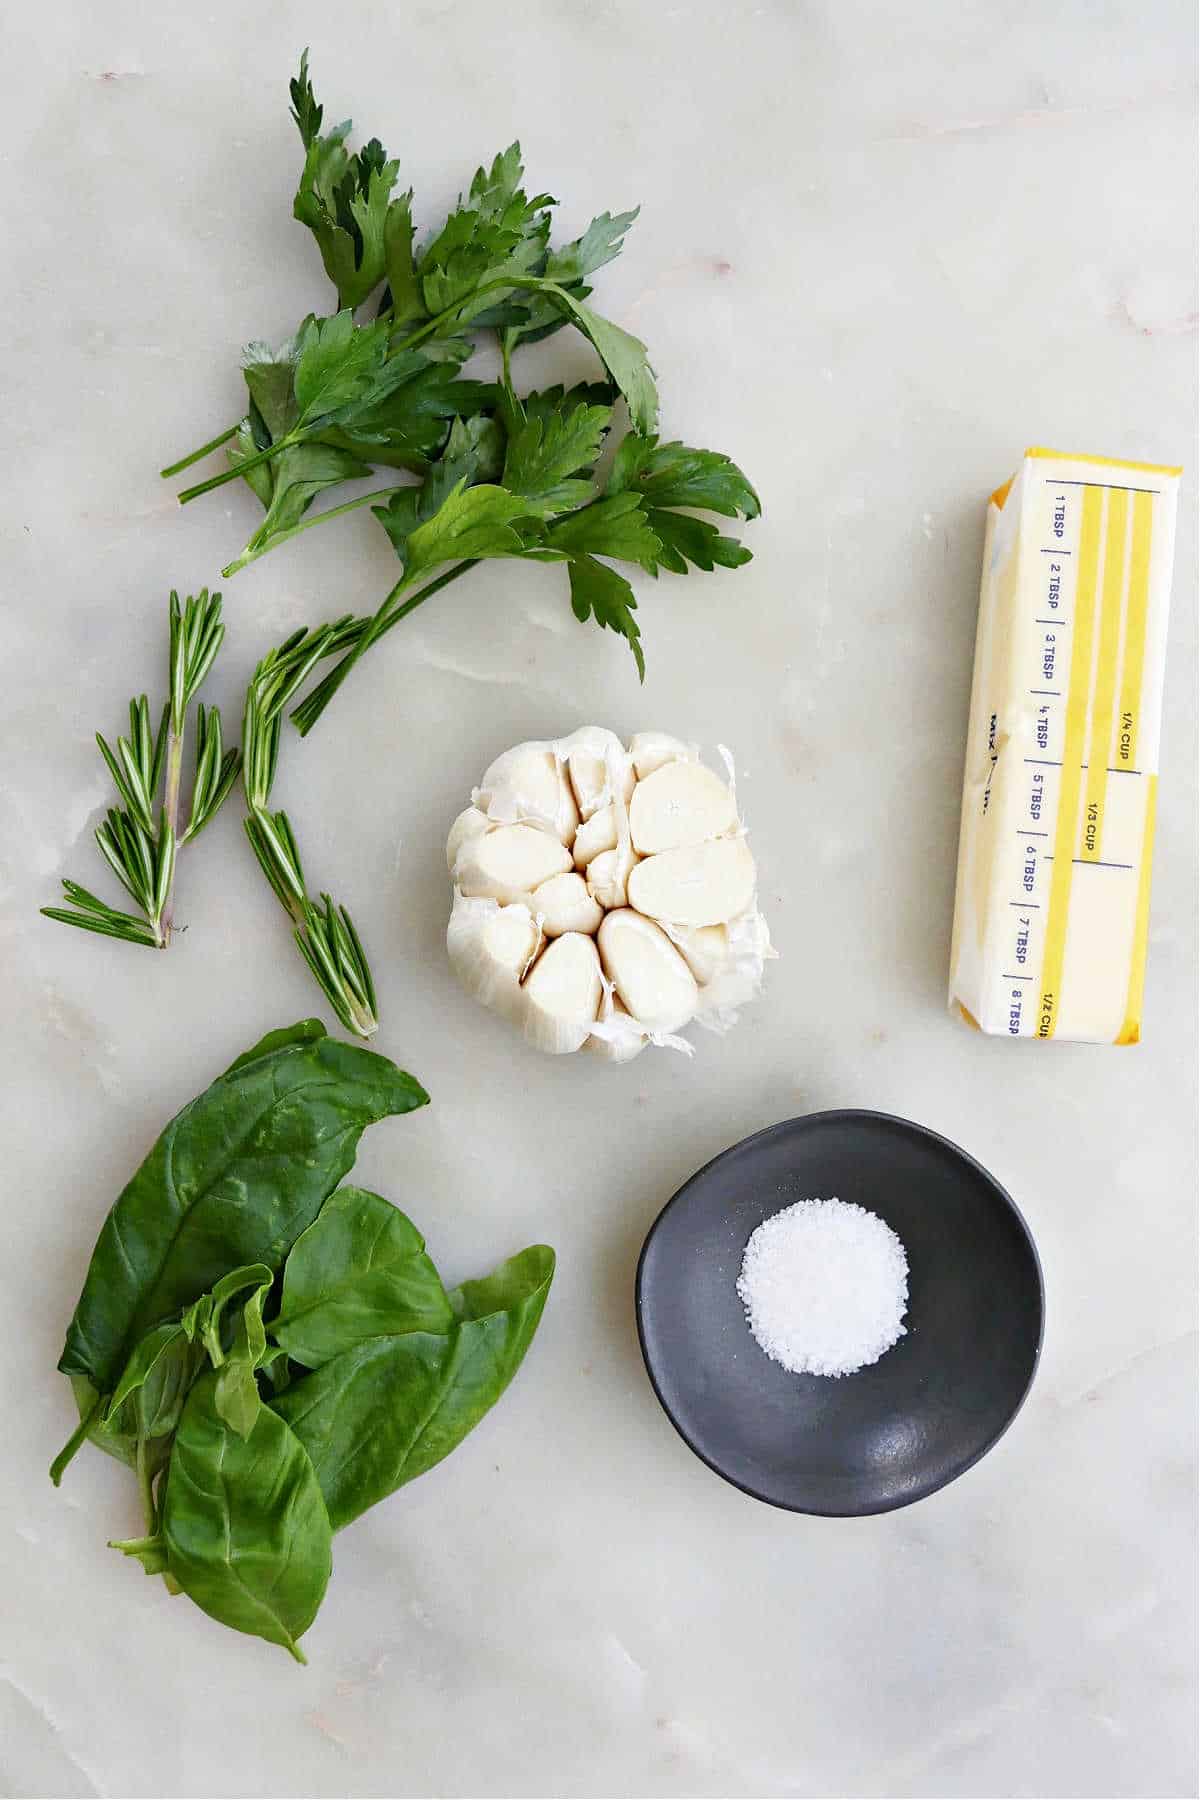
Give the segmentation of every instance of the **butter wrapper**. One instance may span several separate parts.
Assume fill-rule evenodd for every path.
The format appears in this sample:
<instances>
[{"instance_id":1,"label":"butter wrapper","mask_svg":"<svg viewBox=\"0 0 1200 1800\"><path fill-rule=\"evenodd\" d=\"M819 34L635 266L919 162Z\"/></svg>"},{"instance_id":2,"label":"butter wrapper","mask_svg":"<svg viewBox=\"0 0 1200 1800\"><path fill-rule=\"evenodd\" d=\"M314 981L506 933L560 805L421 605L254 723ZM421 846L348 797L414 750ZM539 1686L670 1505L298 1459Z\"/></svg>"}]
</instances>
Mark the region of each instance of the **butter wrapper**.
<instances>
[{"instance_id":1,"label":"butter wrapper","mask_svg":"<svg viewBox=\"0 0 1200 1800\"><path fill-rule=\"evenodd\" d=\"M1016 476L989 501L965 774L950 981L950 1005L970 1024L989 1034L1131 1045L1140 1037L1169 601L1179 469L1029 449Z\"/></svg>"}]
</instances>

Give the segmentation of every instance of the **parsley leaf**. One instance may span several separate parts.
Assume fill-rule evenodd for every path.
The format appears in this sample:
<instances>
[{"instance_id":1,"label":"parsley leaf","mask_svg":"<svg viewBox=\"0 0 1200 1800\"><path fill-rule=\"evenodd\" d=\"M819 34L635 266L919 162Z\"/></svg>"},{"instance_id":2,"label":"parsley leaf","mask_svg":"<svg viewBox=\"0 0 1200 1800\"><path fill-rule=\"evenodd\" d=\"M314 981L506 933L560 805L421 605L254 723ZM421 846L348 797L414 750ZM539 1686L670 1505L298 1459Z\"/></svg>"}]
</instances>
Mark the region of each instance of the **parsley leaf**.
<instances>
[{"instance_id":1,"label":"parsley leaf","mask_svg":"<svg viewBox=\"0 0 1200 1800\"><path fill-rule=\"evenodd\" d=\"M322 441L336 444L373 463L403 468L422 475L440 455L448 455L447 439L455 418L476 418L492 408L498 399L495 385L461 378L455 362L433 361L421 351L402 352L400 356L410 360L414 372L379 399L365 401L349 428L332 427L321 433ZM389 370L401 360L395 357L388 366Z\"/></svg>"},{"instance_id":2,"label":"parsley leaf","mask_svg":"<svg viewBox=\"0 0 1200 1800\"><path fill-rule=\"evenodd\" d=\"M653 507L690 507L716 512L729 517L757 518L761 509L757 494L740 469L727 457L717 452L692 448L676 441L660 445L657 437L630 432L619 448L608 487L610 493L631 489L640 492Z\"/></svg>"},{"instance_id":3,"label":"parsley leaf","mask_svg":"<svg viewBox=\"0 0 1200 1800\"><path fill-rule=\"evenodd\" d=\"M392 201L399 170L397 160L375 165L347 156L338 140L317 140L309 150L294 204L294 216L314 233L327 274L337 289L339 307L357 308L380 284L387 269L387 235L389 215L398 208L403 218L411 209L411 191Z\"/></svg>"},{"instance_id":4,"label":"parsley leaf","mask_svg":"<svg viewBox=\"0 0 1200 1800\"><path fill-rule=\"evenodd\" d=\"M302 57L299 78L291 83L292 113L305 147L305 161L293 206L293 216L314 233L327 275L337 288L339 308L357 308L379 285L388 269L388 247L410 215L412 192L392 199L399 171L399 162L389 161L381 143L374 137L357 153L348 152L345 143L352 121L344 121L324 136L319 134L324 110L317 103L307 74L307 50ZM393 211L398 215L397 224L390 224Z\"/></svg>"},{"instance_id":5,"label":"parsley leaf","mask_svg":"<svg viewBox=\"0 0 1200 1800\"><path fill-rule=\"evenodd\" d=\"M561 383L542 390L535 390L521 397L520 404L526 418L546 418L559 410L581 406L605 406L611 408L619 392L610 382L578 383L566 391Z\"/></svg>"},{"instance_id":6,"label":"parsley leaf","mask_svg":"<svg viewBox=\"0 0 1200 1800\"><path fill-rule=\"evenodd\" d=\"M294 336L274 351L267 344L256 341L245 346L242 355L242 369L252 404L257 410L269 434L268 441L274 441L286 435L295 426L298 411L294 391L295 372L304 333L314 321L310 314Z\"/></svg>"},{"instance_id":7,"label":"parsley leaf","mask_svg":"<svg viewBox=\"0 0 1200 1800\"><path fill-rule=\"evenodd\" d=\"M292 105L291 115L298 128L306 150L319 133L324 108L317 104L308 74L308 48L302 53L298 77L289 83Z\"/></svg>"},{"instance_id":8,"label":"parsley leaf","mask_svg":"<svg viewBox=\"0 0 1200 1800\"><path fill-rule=\"evenodd\" d=\"M253 414L246 417L239 425L227 452L231 466L237 469L240 464L254 458L259 450L266 448L270 439L264 427L261 434L267 441L260 443L255 430L256 421ZM270 463L259 462L246 470L242 477L265 509L270 507L274 486Z\"/></svg>"},{"instance_id":9,"label":"parsley leaf","mask_svg":"<svg viewBox=\"0 0 1200 1800\"><path fill-rule=\"evenodd\" d=\"M602 627L615 631L626 638L634 655L640 680L644 681L645 665L638 624L634 616L636 600L628 581L616 571L587 554L574 556L569 566L572 611L582 623L591 617Z\"/></svg>"},{"instance_id":10,"label":"parsley leaf","mask_svg":"<svg viewBox=\"0 0 1200 1800\"><path fill-rule=\"evenodd\" d=\"M460 484L455 486L433 517L412 531L406 543L405 572L408 580L451 560L520 556L526 551L529 538L517 529L518 522L529 520L528 503L500 486L486 484L470 487Z\"/></svg>"},{"instance_id":11,"label":"parsley leaf","mask_svg":"<svg viewBox=\"0 0 1200 1800\"><path fill-rule=\"evenodd\" d=\"M729 517L753 519L760 513L759 497L740 469L725 455L672 442L661 445L655 436L630 432L619 446L606 491L609 496L628 491L642 496L649 523L661 545L660 567L685 575L691 565L710 572L715 566L738 567L751 559L751 553L738 540L721 534L711 523L671 509L683 507L714 512Z\"/></svg>"},{"instance_id":12,"label":"parsley leaf","mask_svg":"<svg viewBox=\"0 0 1200 1800\"><path fill-rule=\"evenodd\" d=\"M393 327L412 326L426 317L427 313L414 265L413 250L414 226L412 217L410 192L393 199L388 209L384 225L384 261L387 283L381 313L390 309Z\"/></svg>"},{"instance_id":13,"label":"parsley leaf","mask_svg":"<svg viewBox=\"0 0 1200 1800\"><path fill-rule=\"evenodd\" d=\"M721 534L713 524L686 514L658 508L649 508L646 516L661 546L658 566L677 574L687 574L689 564L709 572L716 566L738 567L752 560L752 552L738 540Z\"/></svg>"},{"instance_id":14,"label":"parsley leaf","mask_svg":"<svg viewBox=\"0 0 1200 1800\"><path fill-rule=\"evenodd\" d=\"M660 556L661 546L649 523L638 496L633 494L621 494L596 501L549 526L545 540L548 547L577 556L581 554L607 556L633 562L653 573Z\"/></svg>"},{"instance_id":15,"label":"parsley leaf","mask_svg":"<svg viewBox=\"0 0 1200 1800\"><path fill-rule=\"evenodd\" d=\"M462 200L422 252L416 270L425 307L431 315L454 309L456 325L477 317L479 323L495 324L504 301L495 284L508 275L522 275L543 264L549 233L549 214L544 210L555 203L544 193L529 201L519 184L523 171L519 144L515 143L495 158L490 168L477 170L466 202ZM486 284L489 290L485 296L476 292Z\"/></svg>"},{"instance_id":16,"label":"parsley leaf","mask_svg":"<svg viewBox=\"0 0 1200 1800\"><path fill-rule=\"evenodd\" d=\"M644 434L652 433L657 419L658 403L657 392L646 346L638 339L582 304L565 288L554 282L538 278L521 278L514 285L546 296L576 324L592 343L626 401L635 429Z\"/></svg>"},{"instance_id":17,"label":"parsley leaf","mask_svg":"<svg viewBox=\"0 0 1200 1800\"><path fill-rule=\"evenodd\" d=\"M345 423L365 399L376 399L380 389L390 380L382 374L388 346L389 327L382 321L356 329L351 309L343 309L329 319L310 319L301 332L294 381L298 414L294 429L300 431L324 424ZM391 381L403 379L403 371L395 371Z\"/></svg>"},{"instance_id":18,"label":"parsley leaf","mask_svg":"<svg viewBox=\"0 0 1200 1800\"><path fill-rule=\"evenodd\" d=\"M258 554L277 536L291 531L320 492L341 482L370 475L370 468L345 449L315 442L288 446L274 461L247 475L247 481L255 474L270 473L272 480L272 489L266 516L247 544L246 551Z\"/></svg>"},{"instance_id":19,"label":"parsley leaf","mask_svg":"<svg viewBox=\"0 0 1200 1800\"><path fill-rule=\"evenodd\" d=\"M397 488L386 504L373 508L402 562L407 558L407 539L418 525L432 519L456 487L481 482L496 482L503 464L503 433L493 419L478 417L467 420L455 419L443 456L434 464L421 485Z\"/></svg>"},{"instance_id":20,"label":"parsley leaf","mask_svg":"<svg viewBox=\"0 0 1200 1800\"><path fill-rule=\"evenodd\" d=\"M524 418L509 437L502 482L512 492L529 497L544 518L584 504L594 493L589 477L612 419L612 405L567 404L565 400Z\"/></svg>"},{"instance_id":21,"label":"parsley leaf","mask_svg":"<svg viewBox=\"0 0 1200 1800\"><path fill-rule=\"evenodd\" d=\"M637 217L639 208L614 216L606 212L595 217L580 238L549 251L542 276L571 291L576 300L585 300L592 290L586 284L587 277L620 255L625 235ZM513 327L508 335L510 352L517 344L539 341L557 331L567 322L563 309L544 296L530 296L526 306L524 322Z\"/></svg>"},{"instance_id":22,"label":"parsley leaf","mask_svg":"<svg viewBox=\"0 0 1200 1800\"><path fill-rule=\"evenodd\" d=\"M550 252L545 271L547 278L566 286L582 282L599 269L615 259L621 252L624 238L638 216L640 208L636 207L630 211L613 216L606 211L593 219L581 237Z\"/></svg>"}]
</instances>

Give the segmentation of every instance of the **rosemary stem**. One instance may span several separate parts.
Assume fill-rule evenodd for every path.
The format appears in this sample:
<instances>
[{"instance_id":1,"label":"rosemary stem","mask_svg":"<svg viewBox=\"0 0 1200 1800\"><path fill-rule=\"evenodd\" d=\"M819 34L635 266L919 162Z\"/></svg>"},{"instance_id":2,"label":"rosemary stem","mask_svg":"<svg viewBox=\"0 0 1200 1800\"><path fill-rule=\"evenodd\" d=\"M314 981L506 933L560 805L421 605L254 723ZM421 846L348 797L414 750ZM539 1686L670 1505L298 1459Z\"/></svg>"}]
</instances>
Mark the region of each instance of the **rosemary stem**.
<instances>
[{"instance_id":1,"label":"rosemary stem","mask_svg":"<svg viewBox=\"0 0 1200 1800\"><path fill-rule=\"evenodd\" d=\"M182 723L177 733L172 722L168 737L164 799L164 813L166 826L178 847L178 825L184 740L184 727ZM169 948L172 927L175 872L172 868L171 878L164 903L158 918L152 921L160 948Z\"/></svg>"}]
</instances>

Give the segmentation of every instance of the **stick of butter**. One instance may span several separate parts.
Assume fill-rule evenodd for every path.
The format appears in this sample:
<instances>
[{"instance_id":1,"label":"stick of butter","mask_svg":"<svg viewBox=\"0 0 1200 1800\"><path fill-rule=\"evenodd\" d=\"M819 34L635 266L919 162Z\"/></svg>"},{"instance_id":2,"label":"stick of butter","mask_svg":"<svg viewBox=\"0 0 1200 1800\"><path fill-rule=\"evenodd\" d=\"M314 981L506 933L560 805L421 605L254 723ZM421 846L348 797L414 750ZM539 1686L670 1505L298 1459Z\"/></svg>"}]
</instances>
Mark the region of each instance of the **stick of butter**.
<instances>
[{"instance_id":1,"label":"stick of butter","mask_svg":"<svg viewBox=\"0 0 1200 1800\"><path fill-rule=\"evenodd\" d=\"M1130 1044L1140 1037L1166 639L1179 469L1030 448L1017 475L989 502L965 775L951 966L950 1005L986 1034Z\"/></svg>"}]
</instances>

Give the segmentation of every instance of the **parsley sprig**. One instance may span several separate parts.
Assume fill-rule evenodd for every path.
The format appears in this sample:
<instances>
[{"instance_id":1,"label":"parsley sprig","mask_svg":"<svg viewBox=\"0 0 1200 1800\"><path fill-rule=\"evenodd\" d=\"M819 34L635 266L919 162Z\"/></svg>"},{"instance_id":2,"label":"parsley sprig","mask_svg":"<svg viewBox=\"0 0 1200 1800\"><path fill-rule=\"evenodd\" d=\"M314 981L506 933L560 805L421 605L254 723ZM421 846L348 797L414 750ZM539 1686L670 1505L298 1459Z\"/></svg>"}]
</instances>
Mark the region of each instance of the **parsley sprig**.
<instances>
[{"instance_id":1,"label":"parsley sprig","mask_svg":"<svg viewBox=\"0 0 1200 1800\"><path fill-rule=\"evenodd\" d=\"M227 577L302 532L369 505L389 536L403 567L401 576L343 656L293 716L308 731L361 655L426 596L482 559L502 556L565 564L573 613L624 636L644 677L636 598L621 564L653 575L740 566L751 552L698 513L751 520L760 512L755 490L731 460L716 452L659 439L657 387L644 343L588 306L591 277L619 254L638 211L599 214L577 240L551 244L552 196L527 194L518 143L480 167L442 226L417 245L410 190L399 189L399 165L375 138L351 152L349 120L323 132L324 112L313 91L306 51L291 89L292 113L305 151L293 214L312 232L338 300L330 317L306 316L292 338L275 350L254 342L242 356L249 404L243 420L163 472L174 475L225 445L229 466L180 492L184 503L240 477L264 505L264 519L224 573ZM511 374L516 350L570 325L587 337L603 365L604 381L519 396ZM379 467L407 472L416 482L360 494L313 513L314 499ZM503 366L499 381L472 380L463 369L484 334L495 334ZM619 402L630 420L606 481L598 465L616 425Z\"/></svg>"}]
</instances>

